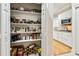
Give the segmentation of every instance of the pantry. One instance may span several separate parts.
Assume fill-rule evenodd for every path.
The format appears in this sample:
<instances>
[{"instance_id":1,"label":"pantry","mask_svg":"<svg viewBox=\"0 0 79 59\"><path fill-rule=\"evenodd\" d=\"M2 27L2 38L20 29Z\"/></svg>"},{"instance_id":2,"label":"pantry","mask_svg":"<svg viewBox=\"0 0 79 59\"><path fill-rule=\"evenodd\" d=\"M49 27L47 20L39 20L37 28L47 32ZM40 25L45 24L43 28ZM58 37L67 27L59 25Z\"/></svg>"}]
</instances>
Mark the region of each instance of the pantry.
<instances>
[{"instance_id":1,"label":"pantry","mask_svg":"<svg viewBox=\"0 0 79 59\"><path fill-rule=\"evenodd\" d=\"M34 55L41 56L41 48L42 50L41 45L41 38L42 40L41 31L41 4L34 4L30 3L29 5L29 3L25 4L24 2L24 4L20 3L22 4L16 3L17 4L13 3L11 5L11 23L10 21L11 27L11 52L10 50L11 56L22 56L26 55L24 56Z\"/></svg>"}]
</instances>

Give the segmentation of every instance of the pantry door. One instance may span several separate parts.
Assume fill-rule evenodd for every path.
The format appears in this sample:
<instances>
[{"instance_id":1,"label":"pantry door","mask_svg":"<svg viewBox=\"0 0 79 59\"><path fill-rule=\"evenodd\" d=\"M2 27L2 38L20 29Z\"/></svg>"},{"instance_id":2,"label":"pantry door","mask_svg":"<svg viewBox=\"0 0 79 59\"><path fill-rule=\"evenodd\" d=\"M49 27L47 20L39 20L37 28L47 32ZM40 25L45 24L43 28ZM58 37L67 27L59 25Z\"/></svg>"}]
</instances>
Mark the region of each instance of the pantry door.
<instances>
[{"instance_id":1,"label":"pantry door","mask_svg":"<svg viewBox=\"0 0 79 59\"><path fill-rule=\"evenodd\" d=\"M1 22L0 24L0 56L1 54ZM0 5L0 23L1 21L1 3Z\"/></svg>"},{"instance_id":2,"label":"pantry door","mask_svg":"<svg viewBox=\"0 0 79 59\"><path fill-rule=\"evenodd\" d=\"M0 46L1 50L1 56L9 56L10 54L10 4L8 3L2 3L1 6L1 29L0 27L1 31L1 39L0 44L1 42L1 48Z\"/></svg>"},{"instance_id":3,"label":"pantry door","mask_svg":"<svg viewBox=\"0 0 79 59\"><path fill-rule=\"evenodd\" d=\"M77 30L76 35L76 46L75 44L76 48L76 54L79 55L79 5L75 8L76 10L75 9L76 15L75 13L76 19L75 18L76 21L76 32Z\"/></svg>"},{"instance_id":4,"label":"pantry door","mask_svg":"<svg viewBox=\"0 0 79 59\"><path fill-rule=\"evenodd\" d=\"M73 16L72 15L73 22L72 20L73 26L72 24L73 28L72 27L73 30L73 51L72 52L77 55L79 55L79 4L75 3L73 5L72 3Z\"/></svg>"}]
</instances>

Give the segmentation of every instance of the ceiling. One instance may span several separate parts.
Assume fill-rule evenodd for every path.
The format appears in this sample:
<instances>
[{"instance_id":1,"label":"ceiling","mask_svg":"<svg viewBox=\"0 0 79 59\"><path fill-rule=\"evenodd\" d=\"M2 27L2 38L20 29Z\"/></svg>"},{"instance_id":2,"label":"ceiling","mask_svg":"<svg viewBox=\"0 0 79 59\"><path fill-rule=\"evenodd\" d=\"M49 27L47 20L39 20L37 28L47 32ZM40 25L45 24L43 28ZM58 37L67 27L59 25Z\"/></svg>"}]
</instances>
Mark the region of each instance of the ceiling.
<instances>
[{"instance_id":1,"label":"ceiling","mask_svg":"<svg viewBox=\"0 0 79 59\"><path fill-rule=\"evenodd\" d=\"M71 3L54 3L54 14L57 14L61 11L63 11L61 10L67 6L71 6Z\"/></svg>"}]
</instances>

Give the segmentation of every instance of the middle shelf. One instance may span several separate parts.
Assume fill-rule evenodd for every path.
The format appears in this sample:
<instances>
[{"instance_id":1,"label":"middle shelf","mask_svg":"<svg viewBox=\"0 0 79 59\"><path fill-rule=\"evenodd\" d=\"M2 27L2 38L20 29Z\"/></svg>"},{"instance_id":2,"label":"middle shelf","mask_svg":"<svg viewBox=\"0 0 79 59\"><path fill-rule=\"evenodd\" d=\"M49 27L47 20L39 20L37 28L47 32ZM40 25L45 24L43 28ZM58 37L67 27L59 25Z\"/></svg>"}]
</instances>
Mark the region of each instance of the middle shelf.
<instances>
[{"instance_id":1,"label":"middle shelf","mask_svg":"<svg viewBox=\"0 0 79 59\"><path fill-rule=\"evenodd\" d=\"M11 23L11 25L16 26L40 26L42 24L32 24L20 23Z\"/></svg>"},{"instance_id":2,"label":"middle shelf","mask_svg":"<svg viewBox=\"0 0 79 59\"><path fill-rule=\"evenodd\" d=\"M40 32L11 32L11 34L27 34L38 33L42 33Z\"/></svg>"},{"instance_id":3,"label":"middle shelf","mask_svg":"<svg viewBox=\"0 0 79 59\"><path fill-rule=\"evenodd\" d=\"M21 43L28 42L37 41L41 41L41 39L31 39L27 40L19 40L11 43Z\"/></svg>"}]
</instances>

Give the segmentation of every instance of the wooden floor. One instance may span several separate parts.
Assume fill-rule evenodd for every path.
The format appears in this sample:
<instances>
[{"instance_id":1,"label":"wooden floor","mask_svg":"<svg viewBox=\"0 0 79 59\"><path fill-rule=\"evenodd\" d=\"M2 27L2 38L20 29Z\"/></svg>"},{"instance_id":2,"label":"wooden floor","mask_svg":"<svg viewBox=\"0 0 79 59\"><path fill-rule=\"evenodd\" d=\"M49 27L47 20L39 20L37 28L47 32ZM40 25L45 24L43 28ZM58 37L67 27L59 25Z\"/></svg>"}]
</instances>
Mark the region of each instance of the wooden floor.
<instances>
[{"instance_id":1,"label":"wooden floor","mask_svg":"<svg viewBox=\"0 0 79 59\"><path fill-rule=\"evenodd\" d=\"M54 56L65 54L71 52L71 49L73 49L69 46L59 41L55 40L53 40L53 55L56 55Z\"/></svg>"}]
</instances>

